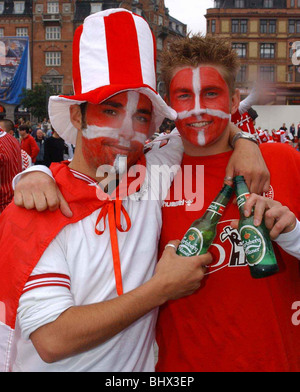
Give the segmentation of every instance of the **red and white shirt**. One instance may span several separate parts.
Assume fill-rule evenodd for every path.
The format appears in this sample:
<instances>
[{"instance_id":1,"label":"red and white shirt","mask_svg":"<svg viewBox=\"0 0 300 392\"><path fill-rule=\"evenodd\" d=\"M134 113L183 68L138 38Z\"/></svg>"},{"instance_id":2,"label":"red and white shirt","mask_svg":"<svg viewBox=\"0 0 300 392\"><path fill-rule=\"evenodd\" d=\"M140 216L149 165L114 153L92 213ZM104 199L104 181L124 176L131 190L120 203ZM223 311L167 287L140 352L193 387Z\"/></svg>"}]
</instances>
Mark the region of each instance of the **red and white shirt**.
<instances>
[{"instance_id":1,"label":"red and white shirt","mask_svg":"<svg viewBox=\"0 0 300 392\"><path fill-rule=\"evenodd\" d=\"M13 197L12 180L18 173L22 171L22 167L21 152L20 146L17 140L13 137L0 129L0 214L11 201Z\"/></svg>"}]
</instances>

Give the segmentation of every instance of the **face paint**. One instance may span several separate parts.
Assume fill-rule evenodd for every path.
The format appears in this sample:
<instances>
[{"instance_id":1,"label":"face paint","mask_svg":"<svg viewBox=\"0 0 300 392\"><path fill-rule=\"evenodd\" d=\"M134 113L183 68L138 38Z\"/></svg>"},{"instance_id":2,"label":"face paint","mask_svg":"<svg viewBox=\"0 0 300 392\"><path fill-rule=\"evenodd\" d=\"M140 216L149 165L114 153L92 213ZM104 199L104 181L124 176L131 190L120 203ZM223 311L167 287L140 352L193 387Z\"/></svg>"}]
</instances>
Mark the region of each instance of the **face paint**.
<instances>
[{"instance_id":1,"label":"face paint","mask_svg":"<svg viewBox=\"0 0 300 392\"><path fill-rule=\"evenodd\" d=\"M152 107L151 102L145 95L132 91L115 95L99 105L89 103L87 106L86 117L87 126L82 132L82 150L85 159L90 166L96 168L103 165L109 165L118 170L118 162L121 161L120 157L126 157L128 168L136 162L143 152L143 147L148 135L150 126ZM122 164L121 172L126 165Z\"/></svg>"},{"instance_id":2,"label":"face paint","mask_svg":"<svg viewBox=\"0 0 300 392\"><path fill-rule=\"evenodd\" d=\"M176 125L182 137L194 145L205 146L210 144L217 140L223 132L228 124L230 117L230 94L227 84L217 69L209 66L202 66L197 68L187 67L180 70L175 74L171 82L170 89L170 101L172 108L176 110L178 114Z\"/></svg>"}]
</instances>

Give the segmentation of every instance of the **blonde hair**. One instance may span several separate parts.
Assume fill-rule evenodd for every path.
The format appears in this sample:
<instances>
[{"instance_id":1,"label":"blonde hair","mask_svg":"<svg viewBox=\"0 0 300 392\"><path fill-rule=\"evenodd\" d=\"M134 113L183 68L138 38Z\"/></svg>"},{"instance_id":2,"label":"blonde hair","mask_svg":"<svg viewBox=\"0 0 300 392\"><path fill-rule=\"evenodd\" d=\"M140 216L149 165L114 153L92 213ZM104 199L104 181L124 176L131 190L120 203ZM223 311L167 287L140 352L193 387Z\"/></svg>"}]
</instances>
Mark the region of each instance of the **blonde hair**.
<instances>
[{"instance_id":1,"label":"blonde hair","mask_svg":"<svg viewBox=\"0 0 300 392\"><path fill-rule=\"evenodd\" d=\"M165 83L166 93L168 94L171 81L173 76L173 72L176 67L187 66L197 67L203 64L208 64L222 67L224 71L224 78L229 88L231 94L233 94L235 89L235 79L240 66L240 62L237 53L232 49L231 44L227 41L217 37L197 35L188 36L176 40L171 43L168 50L163 53L161 70L163 79Z\"/></svg>"}]
</instances>

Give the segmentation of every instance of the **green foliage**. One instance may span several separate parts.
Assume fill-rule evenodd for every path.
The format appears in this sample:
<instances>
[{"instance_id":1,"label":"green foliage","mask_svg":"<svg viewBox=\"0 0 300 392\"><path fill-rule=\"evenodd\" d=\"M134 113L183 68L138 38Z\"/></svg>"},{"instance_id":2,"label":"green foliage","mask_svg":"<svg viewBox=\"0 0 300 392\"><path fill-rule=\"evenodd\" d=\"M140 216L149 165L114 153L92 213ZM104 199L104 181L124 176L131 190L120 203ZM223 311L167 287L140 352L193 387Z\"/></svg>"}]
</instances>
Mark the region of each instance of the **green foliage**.
<instances>
[{"instance_id":1,"label":"green foliage","mask_svg":"<svg viewBox=\"0 0 300 392\"><path fill-rule=\"evenodd\" d=\"M38 118L38 121L41 121L44 117L48 117L48 100L50 96L55 94L52 86L48 84L43 83L41 84L37 84L31 89L23 89L22 94L21 105L22 105L31 111L32 115Z\"/></svg>"}]
</instances>

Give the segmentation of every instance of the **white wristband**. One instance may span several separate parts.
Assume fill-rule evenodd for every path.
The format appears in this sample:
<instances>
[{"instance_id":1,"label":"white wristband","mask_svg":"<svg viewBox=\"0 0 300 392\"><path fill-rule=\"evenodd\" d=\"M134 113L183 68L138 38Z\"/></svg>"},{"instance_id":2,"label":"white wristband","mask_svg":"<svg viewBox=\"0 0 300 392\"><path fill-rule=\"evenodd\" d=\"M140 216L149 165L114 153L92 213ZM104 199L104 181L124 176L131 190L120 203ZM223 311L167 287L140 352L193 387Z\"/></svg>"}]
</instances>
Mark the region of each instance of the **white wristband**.
<instances>
[{"instance_id":1,"label":"white wristband","mask_svg":"<svg viewBox=\"0 0 300 392\"><path fill-rule=\"evenodd\" d=\"M291 232L287 233L280 234L276 240L275 241L283 250L300 260L300 221L299 223L298 219L295 227Z\"/></svg>"},{"instance_id":2,"label":"white wristband","mask_svg":"<svg viewBox=\"0 0 300 392\"><path fill-rule=\"evenodd\" d=\"M23 175L32 172L40 172L44 173L48 175L54 180L54 178L51 171L47 166L43 165L34 165L36 166L32 166L24 171L16 175L13 180L12 183L13 190L15 190L15 188L18 182L19 182Z\"/></svg>"}]
</instances>

